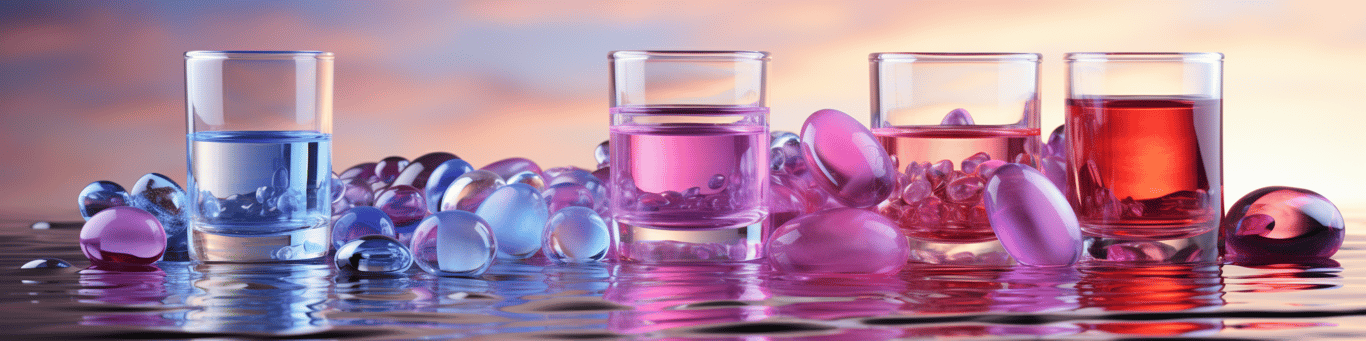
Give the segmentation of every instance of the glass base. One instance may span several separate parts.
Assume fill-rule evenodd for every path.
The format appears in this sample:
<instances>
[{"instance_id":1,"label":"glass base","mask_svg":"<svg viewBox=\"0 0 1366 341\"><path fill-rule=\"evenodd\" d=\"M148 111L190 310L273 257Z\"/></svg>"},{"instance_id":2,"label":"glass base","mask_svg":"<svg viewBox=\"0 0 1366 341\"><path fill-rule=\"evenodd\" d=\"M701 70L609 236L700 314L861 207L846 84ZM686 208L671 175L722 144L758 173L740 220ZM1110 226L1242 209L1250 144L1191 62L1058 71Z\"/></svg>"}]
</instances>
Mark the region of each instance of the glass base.
<instances>
[{"instance_id":1,"label":"glass base","mask_svg":"<svg viewBox=\"0 0 1366 341\"><path fill-rule=\"evenodd\" d=\"M914 263L945 265L971 265L994 266L1008 266L1016 263L1015 259L1006 251L999 240L993 240L981 242L961 243L950 243L922 240L911 237L907 237L910 247L910 253L909 262Z\"/></svg>"},{"instance_id":2,"label":"glass base","mask_svg":"<svg viewBox=\"0 0 1366 341\"><path fill-rule=\"evenodd\" d=\"M1127 239L1099 236L1083 235L1083 262L1137 262L1160 263L1191 263L1216 262L1219 256L1218 229L1212 229L1204 233L1189 237L1172 239Z\"/></svg>"},{"instance_id":3,"label":"glass base","mask_svg":"<svg viewBox=\"0 0 1366 341\"><path fill-rule=\"evenodd\" d=\"M750 225L732 228L696 230L659 229L643 226L614 222L619 235L619 240L616 245L617 256L623 261L649 263L696 262L740 262L754 260L763 258L764 223L760 222Z\"/></svg>"},{"instance_id":4,"label":"glass base","mask_svg":"<svg viewBox=\"0 0 1366 341\"><path fill-rule=\"evenodd\" d=\"M327 256L330 248L330 229L326 223L311 227L269 234L237 234L208 232L197 227L193 228L190 236L191 242L191 255L196 259L203 262L241 262L245 263L302 261L318 259Z\"/></svg>"}]
</instances>

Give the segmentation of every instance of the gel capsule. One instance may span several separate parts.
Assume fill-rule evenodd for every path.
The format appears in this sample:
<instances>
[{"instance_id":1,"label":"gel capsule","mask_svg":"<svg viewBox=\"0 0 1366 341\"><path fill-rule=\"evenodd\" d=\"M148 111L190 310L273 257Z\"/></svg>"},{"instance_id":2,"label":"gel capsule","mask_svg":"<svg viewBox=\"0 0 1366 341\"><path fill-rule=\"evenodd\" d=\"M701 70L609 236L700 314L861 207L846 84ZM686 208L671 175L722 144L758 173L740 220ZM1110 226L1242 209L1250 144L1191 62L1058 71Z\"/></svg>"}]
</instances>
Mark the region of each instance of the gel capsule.
<instances>
[{"instance_id":1,"label":"gel capsule","mask_svg":"<svg viewBox=\"0 0 1366 341\"><path fill-rule=\"evenodd\" d=\"M474 212L492 192L505 185L504 179L492 172L485 170L476 170L461 175L454 180L443 193L441 201L440 211L455 210Z\"/></svg>"},{"instance_id":2,"label":"gel capsule","mask_svg":"<svg viewBox=\"0 0 1366 341\"><path fill-rule=\"evenodd\" d=\"M907 239L894 222L874 212L862 209L846 208L835 208L799 217L788 222L774 231L767 247L767 256L771 265L779 271L790 273L859 274L893 274L899 272L907 261L910 252Z\"/></svg>"},{"instance_id":3,"label":"gel capsule","mask_svg":"<svg viewBox=\"0 0 1366 341\"><path fill-rule=\"evenodd\" d=\"M475 212L489 224L498 242L499 258L522 259L533 255L541 248L544 229L549 215L546 205L539 191L526 184L511 184L498 189L490 194Z\"/></svg>"},{"instance_id":4,"label":"gel capsule","mask_svg":"<svg viewBox=\"0 0 1366 341\"><path fill-rule=\"evenodd\" d=\"M188 230L189 214L188 207L189 199L187 193L175 181L164 175L156 173L148 173L141 177L133 186L129 194L131 198L130 206L137 207L155 216L163 228L167 239L166 253L168 257L173 256L176 261L188 260Z\"/></svg>"},{"instance_id":5,"label":"gel capsule","mask_svg":"<svg viewBox=\"0 0 1366 341\"><path fill-rule=\"evenodd\" d=\"M1060 191L1045 177L1032 168L1019 164L1006 164L997 168L994 175L987 183L983 197L990 225L1007 251L1022 264L1037 266L1066 266L1077 262L1081 252L1081 237L1079 223L1073 209Z\"/></svg>"},{"instance_id":6,"label":"gel capsule","mask_svg":"<svg viewBox=\"0 0 1366 341\"><path fill-rule=\"evenodd\" d=\"M440 165L447 161L454 159L458 159L458 156L445 152L434 152L426 154L414 159L405 167L401 171L393 182L394 185L409 185L421 189L425 188L427 182L432 172Z\"/></svg>"},{"instance_id":7,"label":"gel capsule","mask_svg":"<svg viewBox=\"0 0 1366 341\"><path fill-rule=\"evenodd\" d=\"M541 168L533 161L525 158L514 157L496 161L479 169L493 172L502 178L506 179L518 173L529 171L536 173L543 176Z\"/></svg>"},{"instance_id":8,"label":"gel capsule","mask_svg":"<svg viewBox=\"0 0 1366 341\"><path fill-rule=\"evenodd\" d=\"M434 275L447 276L476 277L484 273L492 263L495 257L498 244L487 222L473 213L457 210L438 212L424 219L419 225L414 234L412 245L415 263L423 270Z\"/></svg>"},{"instance_id":9,"label":"gel capsule","mask_svg":"<svg viewBox=\"0 0 1366 341\"><path fill-rule=\"evenodd\" d=\"M1339 250L1345 239L1345 222L1340 212L1332 202L1317 193L1306 189L1274 186L1261 188L1242 197L1231 206L1222 226L1225 250L1225 259L1235 262L1264 262L1286 260L1300 260L1331 257Z\"/></svg>"},{"instance_id":10,"label":"gel capsule","mask_svg":"<svg viewBox=\"0 0 1366 341\"><path fill-rule=\"evenodd\" d=\"M446 191L450 185L452 183L463 174L473 171L473 167L466 161L459 159L452 159L444 162L436 167L425 182L424 193L428 203L428 211L432 213L440 211L440 205Z\"/></svg>"},{"instance_id":11,"label":"gel capsule","mask_svg":"<svg viewBox=\"0 0 1366 341\"><path fill-rule=\"evenodd\" d=\"M604 220L594 211L590 208L574 206L566 208L555 213L547 222L544 232L542 248L547 258L564 263L571 263L595 261L603 259L606 255L610 242L610 236L608 228Z\"/></svg>"},{"instance_id":12,"label":"gel capsule","mask_svg":"<svg viewBox=\"0 0 1366 341\"><path fill-rule=\"evenodd\" d=\"M379 235L368 235L348 242L337 249L334 259L338 270L363 273L401 273L409 269L414 262L414 258L410 250L398 241L391 237Z\"/></svg>"},{"instance_id":13,"label":"gel capsule","mask_svg":"<svg viewBox=\"0 0 1366 341\"><path fill-rule=\"evenodd\" d=\"M403 169L409 165L410 161L405 158L398 156L391 156L380 160L375 166L374 173L378 180L386 185L394 183Z\"/></svg>"},{"instance_id":14,"label":"gel capsule","mask_svg":"<svg viewBox=\"0 0 1366 341\"><path fill-rule=\"evenodd\" d=\"M80 192L78 199L78 205L82 216L85 220L89 220L91 216L106 208L120 206L127 206L130 200L129 194L119 184L109 181L97 181L89 184Z\"/></svg>"},{"instance_id":15,"label":"gel capsule","mask_svg":"<svg viewBox=\"0 0 1366 341\"><path fill-rule=\"evenodd\" d=\"M843 205L856 208L870 207L884 201L896 187L896 169L888 154L871 132L859 122L846 114L836 110L826 109L815 112L805 121L801 133L801 145L805 160L816 183Z\"/></svg>"},{"instance_id":16,"label":"gel capsule","mask_svg":"<svg viewBox=\"0 0 1366 341\"><path fill-rule=\"evenodd\" d=\"M396 236L395 225L389 216L378 208L367 206L358 206L350 209L339 215L333 225L332 234L332 243L334 248L339 248L346 243L368 235L380 235L392 237Z\"/></svg>"},{"instance_id":17,"label":"gel capsule","mask_svg":"<svg viewBox=\"0 0 1366 341\"><path fill-rule=\"evenodd\" d=\"M148 265L158 260L167 250L166 233L158 219L150 213L135 207L122 206L105 209L91 217L81 229L79 243L82 251L93 263L115 265Z\"/></svg>"}]
</instances>

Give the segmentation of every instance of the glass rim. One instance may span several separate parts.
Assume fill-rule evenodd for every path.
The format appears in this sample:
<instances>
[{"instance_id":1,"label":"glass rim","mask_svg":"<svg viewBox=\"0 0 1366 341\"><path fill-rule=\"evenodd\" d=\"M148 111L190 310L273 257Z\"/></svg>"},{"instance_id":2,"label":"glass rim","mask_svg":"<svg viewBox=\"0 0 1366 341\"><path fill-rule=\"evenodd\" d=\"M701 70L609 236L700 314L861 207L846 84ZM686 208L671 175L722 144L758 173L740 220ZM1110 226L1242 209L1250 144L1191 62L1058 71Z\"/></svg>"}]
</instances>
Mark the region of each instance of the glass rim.
<instances>
[{"instance_id":1,"label":"glass rim","mask_svg":"<svg viewBox=\"0 0 1366 341\"><path fill-rule=\"evenodd\" d=\"M984 62L1017 61L1037 62L1041 60L1041 53L1005 52L888 52L870 53L869 57L870 61L904 61L927 62Z\"/></svg>"},{"instance_id":2,"label":"glass rim","mask_svg":"<svg viewBox=\"0 0 1366 341\"><path fill-rule=\"evenodd\" d=\"M236 51L232 50L224 51L202 50L195 50L184 53L186 59L327 59L329 60L334 58L334 53L322 51L302 50L295 51L287 50L244 50Z\"/></svg>"},{"instance_id":3,"label":"glass rim","mask_svg":"<svg viewBox=\"0 0 1366 341\"><path fill-rule=\"evenodd\" d=\"M1159 62L1170 61L1183 61L1202 62L1222 61L1224 56L1222 53L1214 52L1074 52L1070 53L1066 53L1064 58L1067 62L1080 61L1155 61Z\"/></svg>"},{"instance_id":4,"label":"glass rim","mask_svg":"<svg viewBox=\"0 0 1366 341\"><path fill-rule=\"evenodd\" d=\"M609 60L650 60L654 59L665 60L749 60L768 61L771 53L764 51L742 50L618 50L609 52Z\"/></svg>"}]
</instances>

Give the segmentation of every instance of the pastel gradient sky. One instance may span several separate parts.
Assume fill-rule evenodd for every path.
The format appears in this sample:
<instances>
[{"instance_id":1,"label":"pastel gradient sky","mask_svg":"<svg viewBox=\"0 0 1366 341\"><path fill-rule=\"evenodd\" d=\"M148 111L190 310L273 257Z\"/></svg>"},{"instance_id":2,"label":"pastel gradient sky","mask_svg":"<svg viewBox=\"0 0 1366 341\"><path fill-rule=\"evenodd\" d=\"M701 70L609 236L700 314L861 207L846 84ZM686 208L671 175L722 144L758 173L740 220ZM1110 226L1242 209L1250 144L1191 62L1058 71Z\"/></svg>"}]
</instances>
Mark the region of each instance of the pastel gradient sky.
<instances>
[{"instance_id":1,"label":"pastel gradient sky","mask_svg":"<svg viewBox=\"0 0 1366 341\"><path fill-rule=\"evenodd\" d=\"M1346 209L1366 206L1366 188L1359 149L1366 144L1366 101L1361 100L1366 80L1366 2L1338 1L663 1L654 2L385 1L378 2L282 1L21 1L0 1L0 179L0 217L7 219L79 219L74 200L83 185L95 180L112 180L128 186L146 172L160 172L185 184L184 52L191 50L322 50L336 53L334 167L339 169L393 155L412 158L431 151L450 151L478 166L507 157L528 157L547 167L566 165L592 167L592 148L607 137L607 52L628 49L722 49L763 50L773 53L768 88L773 130L796 130L808 114L823 108L837 108L866 121L869 107L868 53L877 52L1042 52L1041 91L1045 132L1062 123L1063 53L1085 51L1191 51L1225 53L1225 179L1227 204L1255 188L1277 184L1317 190Z\"/></svg>"}]
</instances>

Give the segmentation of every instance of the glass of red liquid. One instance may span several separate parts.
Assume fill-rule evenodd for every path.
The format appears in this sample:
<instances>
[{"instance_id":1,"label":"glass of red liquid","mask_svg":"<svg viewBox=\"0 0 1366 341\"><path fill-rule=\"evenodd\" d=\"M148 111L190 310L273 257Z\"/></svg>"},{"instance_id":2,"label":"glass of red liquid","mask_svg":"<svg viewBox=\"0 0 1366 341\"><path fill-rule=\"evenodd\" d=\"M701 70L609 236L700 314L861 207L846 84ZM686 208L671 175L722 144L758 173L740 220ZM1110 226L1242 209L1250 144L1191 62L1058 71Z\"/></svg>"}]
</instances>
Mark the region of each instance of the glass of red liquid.
<instances>
[{"instance_id":1,"label":"glass of red liquid","mask_svg":"<svg viewBox=\"0 0 1366 341\"><path fill-rule=\"evenodd\" d=\"M895 192L878 207L879 212L897 222L911 239L915 252L912 260L931 263L972 264L1008 262L1009 258L1001 249L987 219L981 191L989 177L977 171L981 163L1019 163L1036 166L1040 147L1040 124L1038 95L1039 53L875 53L870 55L872 83L872 130L892 157L900 174Z\"/></svg>"},{"instance_id":2,"label":"glass of red liquid","mask_svg":"<svg viewBox=\"0 0 1366 341\"><path fill-rule=\"evenodd\" d=\"M1218 228L1223 210L1222 173L1222 54L1217 53L1067 53L1066 147L1069 188L1065 191L1076 211L1084 234L1088 236L1129 240L1168 240L1195 237Z\"/></svg>"},{"instance_id":3,"label":"glass of red liquid","mask_svg":"<svg viewBox=\"0 0 1366 341\"><path fill-rule=\"evenodd\" d=\"M644 262L747 261L762 257L763 222L768 212L764 201L768 180L768 109L765 103L765 76L768 53L754 51L617 51L610 53L611 85L610 171L611 213L618 237L616 252L623 260Z\"/></svg>"}]
</instances>

